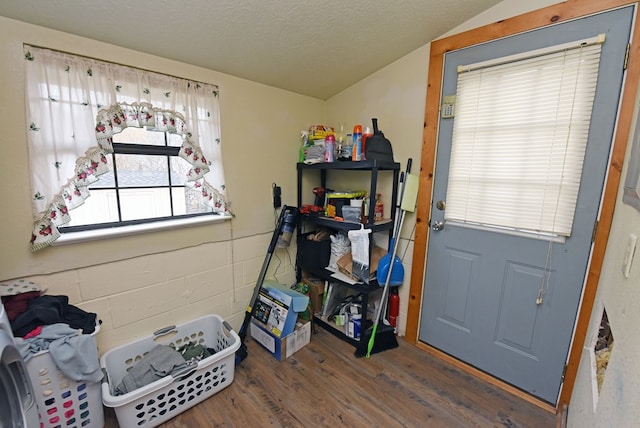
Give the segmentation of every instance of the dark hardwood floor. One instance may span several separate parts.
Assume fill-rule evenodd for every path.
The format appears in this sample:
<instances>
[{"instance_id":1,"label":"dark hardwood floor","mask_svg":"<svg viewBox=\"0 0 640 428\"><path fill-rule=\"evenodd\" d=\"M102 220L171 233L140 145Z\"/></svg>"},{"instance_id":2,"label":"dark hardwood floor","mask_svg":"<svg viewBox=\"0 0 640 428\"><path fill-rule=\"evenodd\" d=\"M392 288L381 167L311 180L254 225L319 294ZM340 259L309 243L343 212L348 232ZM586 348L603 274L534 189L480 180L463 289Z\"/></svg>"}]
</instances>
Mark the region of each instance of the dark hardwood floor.
<instances>
[{"instance_id":1,"label":"dark hardwood floor","mask_svg":"<svg viewBox=\"0 0 640 428\"><path fill-rule=\"evenodd\" d=\"M284 362L279 362L250 337L246 339L249 355L235 370L233 384L208 399L162 425L167 428L206 427L330 427L337 426L360 427L531 427L542 428L555 426L555 416L523 400L475 378L400 339L398 348L371 355L370 359L354 357L354 348L318 327L309 344ZM119 427L113 409L105 408L106 428Z\"/></svg>"}]
</instances>

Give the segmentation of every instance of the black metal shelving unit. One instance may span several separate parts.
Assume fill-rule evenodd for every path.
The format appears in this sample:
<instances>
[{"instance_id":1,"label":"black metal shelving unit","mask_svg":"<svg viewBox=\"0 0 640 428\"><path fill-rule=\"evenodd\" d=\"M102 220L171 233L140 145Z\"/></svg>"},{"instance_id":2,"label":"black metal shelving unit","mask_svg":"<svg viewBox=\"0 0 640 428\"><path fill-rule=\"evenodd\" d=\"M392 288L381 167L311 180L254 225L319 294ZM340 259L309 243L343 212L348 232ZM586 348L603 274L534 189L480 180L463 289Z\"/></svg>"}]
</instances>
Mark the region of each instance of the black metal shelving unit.
<instances>
[{"instance_id":1,"label":"black metal shelving unit","mask_svg":"<svg viewBox=\"0 0 640 428\"><path fill-rule=\"evenodd\" d=\"M326 189L328 173L348 173L348 171L368 171L370 175L369 195L374 201L381 172L393 180L391 200L390 221L374 223L374 203L369 203L368 222L365 227L371 229L373 233L388 233L390 239L392 235L395 218L395 204L397 200L400 169L400 163L374 160L353 162L345 161L338 161L330 163L304 164L306 163L297 163L297 197L298 207L302 207L303 183L303 175L311 171L319 171L318 184ZM369 295L381 289L375 279L371 280L369 284L350 284L330 276L333 272L325 269L313 271L306 271L308 274L339 285L357 293L362 293L362 310L363 316L361 329L363 333L373 322L366 318L368 306ZM359 229L361 225L357 223L343 222L319 215L301 214L297 237L301 239L305 225L313 225L320 226L337 231L345 231ZM367 346L366 342L347 337L342 328L337 327L333 322L314 315L314 322L336 336L349 343L356 348L356 355L364 355ZM301 270L298 265L297 270L298 281L301 279Z\"/></svg>"}]
</instances>

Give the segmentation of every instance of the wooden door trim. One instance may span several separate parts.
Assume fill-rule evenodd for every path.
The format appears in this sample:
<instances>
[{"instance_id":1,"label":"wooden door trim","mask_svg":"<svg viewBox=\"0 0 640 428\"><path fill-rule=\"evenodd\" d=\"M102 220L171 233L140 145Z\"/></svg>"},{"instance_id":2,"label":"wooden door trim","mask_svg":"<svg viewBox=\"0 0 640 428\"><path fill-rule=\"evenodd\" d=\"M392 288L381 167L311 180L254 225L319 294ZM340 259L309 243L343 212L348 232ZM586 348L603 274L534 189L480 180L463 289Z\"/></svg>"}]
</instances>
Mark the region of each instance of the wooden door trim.
<instances>
[{"instance_id":1,"label":"wooden door trim","mask_svg":"<svg viewBox=\"0 0 640 428\"><path fill-rule=\"evenodd\" d=\"M418 337L424 275L429 231L429 220L437 139L437 132L444 61L444 56L446 52L517 34L627 5L637 5L637 1L621 0L600 0L596 2L581 0L568 1L431 42L421 160L417 210L416 215L416 234L410 283L406 332L406 341L418 344ZM599 220L581 304L570 350L567 369L556 410L568 406L575 382L593 308L605 251L610 231L631 125L640 74L640 30L638 25L634 25L629 63L622 91L622 99L613 141L613 148L606 179Z\"/></svg>"}]
</instances>

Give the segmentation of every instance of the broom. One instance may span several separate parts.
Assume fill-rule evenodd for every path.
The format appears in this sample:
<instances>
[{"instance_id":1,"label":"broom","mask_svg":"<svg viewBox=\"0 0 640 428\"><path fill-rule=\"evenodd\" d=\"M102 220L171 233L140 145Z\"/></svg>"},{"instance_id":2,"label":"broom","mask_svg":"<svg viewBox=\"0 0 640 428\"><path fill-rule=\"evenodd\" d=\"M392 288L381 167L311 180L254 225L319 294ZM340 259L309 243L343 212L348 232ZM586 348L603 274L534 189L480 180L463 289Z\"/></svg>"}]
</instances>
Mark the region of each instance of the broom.
<instances>
[{"instance_id":1,"label":"broom","mask_svg":"<svg viewBox=\"0 0 640 428\"><path fill-rule=\"evenodd\" d=\"M366 357L370 358L371 353L394 348L398 346L393 328L382 329L378 337L378 348L374 349L378 327L382 316L382 308L387 306L383 304L388 295L390 281L394 263L391 263L388 270L380 303L375 317L372 331L368 341ZM417 198L418 184L418 177L410 174L406 174L405 179L405 188L403 191L400 218L398 230L398 236L402 228L406 211L414 211ZM397 253L397 249L399 240L399 235L394 243L391 258L393 261Z\"/></svg>"}]
</instances>

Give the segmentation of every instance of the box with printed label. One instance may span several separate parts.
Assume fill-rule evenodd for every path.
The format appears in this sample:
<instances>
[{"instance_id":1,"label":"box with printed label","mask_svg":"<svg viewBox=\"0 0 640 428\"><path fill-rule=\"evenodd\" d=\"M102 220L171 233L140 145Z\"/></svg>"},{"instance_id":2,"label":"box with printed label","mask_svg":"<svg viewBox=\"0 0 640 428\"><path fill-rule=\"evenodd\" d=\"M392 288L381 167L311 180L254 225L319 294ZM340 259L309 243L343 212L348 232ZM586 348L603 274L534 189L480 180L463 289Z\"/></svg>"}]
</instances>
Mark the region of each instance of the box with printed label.
<instances>
[{"instance_id":1,"label":"box with printed label","mask_svg":"<svg viewBox=\"0 0 640 428\"><path fill-rule=\"evenodd\" d=\"M265 328L253 318L250 328L251 337L259 343L279 361L283 361L310 342L311 330L311 321L297 322L294 331L288 335L283 337L276 337Z\"/></svg>"},{"instance_id":2,"label":"box with printed label","mask_svg":"<svg viewBox=\"0 0 640 428\"><path fill-rule=\"evenodd\" d=\"M280 284L268 282L265 282L262 286L252 312L254 321L258 322L262 327L271 333L276 337L282 337L286 336L294 331L296 321L298 317L298 313L305 311L308 305L309 297L299 292Z\"/></svg>"}]
</instances>

